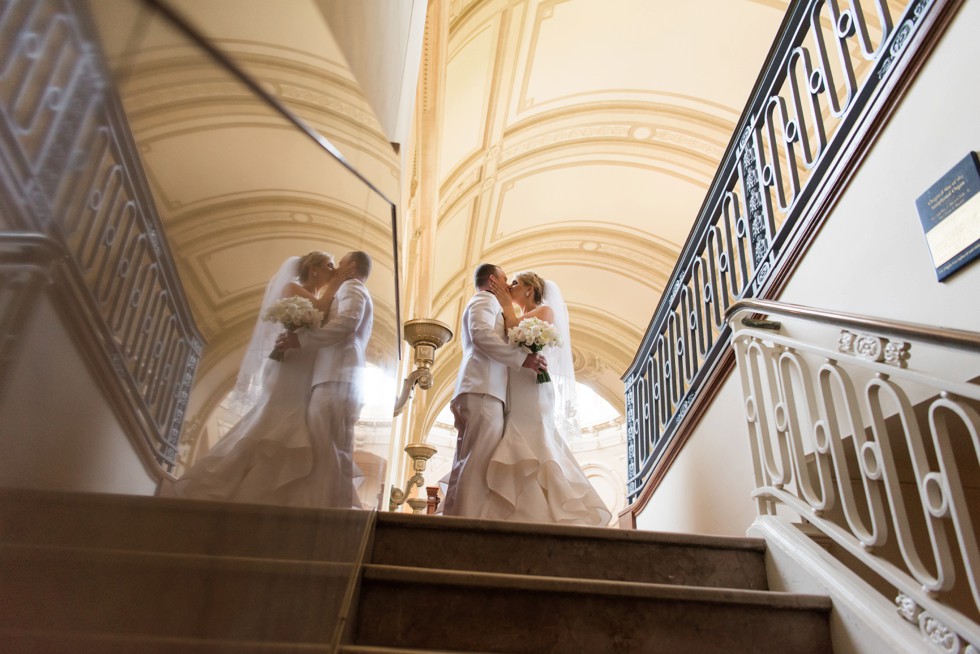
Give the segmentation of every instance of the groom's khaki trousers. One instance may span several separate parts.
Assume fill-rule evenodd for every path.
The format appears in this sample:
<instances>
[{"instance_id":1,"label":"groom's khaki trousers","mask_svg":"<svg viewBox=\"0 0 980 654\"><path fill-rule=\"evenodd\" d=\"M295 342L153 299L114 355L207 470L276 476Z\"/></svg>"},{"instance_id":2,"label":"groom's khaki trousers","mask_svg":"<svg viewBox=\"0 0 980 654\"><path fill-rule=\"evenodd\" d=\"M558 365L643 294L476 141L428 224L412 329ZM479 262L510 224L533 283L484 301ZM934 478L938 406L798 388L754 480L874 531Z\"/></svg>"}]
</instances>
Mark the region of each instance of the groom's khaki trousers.
<instances>
[{"instance_id":1,"label":"groom's khaki trousers","mask_svg":"<svg viewBox=\"0 0 980 654\"><path fill-rule=\"evenodd\" d=\"M353 480L353 450L354 428L362 407L352 384L341 382L323 382L313 387L307 413L307 424L313 440L313 461L311 502L314 507L352 508L355 504Z\"/></svg>"},{"instance_id":2,"label":"groom's khaki trousers","mask_svg":"<svg viewBox=\"0 0 980 654\"><path fill-rule=\"evenodd\" d=\"M490 493L487 482L487 472L490 460L503 435L504 427L504 404L500 399L486 394L464 393L457 396L450 404L458 434L454 460L444 502L443 513L447 515L481 518L487 515Z\"/></svg>"}]
</instances>

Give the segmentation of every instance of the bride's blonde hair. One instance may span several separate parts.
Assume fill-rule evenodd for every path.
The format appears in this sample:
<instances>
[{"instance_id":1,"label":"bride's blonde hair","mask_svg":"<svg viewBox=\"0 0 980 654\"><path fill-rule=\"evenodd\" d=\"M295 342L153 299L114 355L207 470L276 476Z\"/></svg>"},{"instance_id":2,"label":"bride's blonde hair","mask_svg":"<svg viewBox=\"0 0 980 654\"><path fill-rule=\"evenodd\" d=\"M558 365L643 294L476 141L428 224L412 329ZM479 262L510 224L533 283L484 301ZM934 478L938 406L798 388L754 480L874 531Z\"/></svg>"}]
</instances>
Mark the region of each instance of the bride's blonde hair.
<instances>
[{"instance_id":1,"label":"bride's blonde hair","mask_svg":"<svg viewBox=\"0 0 980 654\"><path fill-rule=\"evenodd\" d=\"M321 266L326 260L334 258L331 255L322 251L313 251L300 258L297 273L301 283L307 280L312 269Z\"/></svg>"},{"instance_id":2,"label":"bride's blonde hair","mask_svg":"<svg viewBox=\"0 0 980 654\"><path fill-rule=\"evenodd\" d=\"M544 294L544 280L538 275L531 271L525 271L516 274L515 277L519 282L532 289L535 303L540 305L543 300Z\"/></svg>"}]
</instances>

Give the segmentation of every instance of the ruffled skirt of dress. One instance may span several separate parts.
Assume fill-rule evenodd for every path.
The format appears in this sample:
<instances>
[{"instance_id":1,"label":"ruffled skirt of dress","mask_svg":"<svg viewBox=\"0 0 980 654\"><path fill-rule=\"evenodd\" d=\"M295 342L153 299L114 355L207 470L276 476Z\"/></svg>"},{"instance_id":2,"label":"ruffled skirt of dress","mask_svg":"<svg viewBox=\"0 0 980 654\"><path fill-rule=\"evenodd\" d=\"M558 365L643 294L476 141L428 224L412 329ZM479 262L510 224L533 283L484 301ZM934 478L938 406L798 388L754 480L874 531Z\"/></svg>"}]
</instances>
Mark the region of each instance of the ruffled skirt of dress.
<instances>
[{"instance_id":1,"label":"ruffled skirt of dress","mask_svg":"<svg viewBox=\"0 0 980 654\"><path fill-rule=\"evenodd\" d=\"M532 375L512 375L510 412L507 419L503 437L490 460L487 473L487 482L492 494L486 518L514 521L595 526L607 526L612 516L554 426L553 391L548 384L537 385Z\"/></svg>"},{"instance_id":2,"label":"ruffled skirt of dress","mask_svg":"<svg viewBox=\"0 0 980 654\"><path fill-rule=\"evenodd\" d=\"M268 362L263 379L264 393L258 404L250 411L201 459L185 472L166 494L195 499L308 507L321 505L312 495L313 446L306 419L314 352L289 351L284 362Z\"/></svg>"}]
</instances>

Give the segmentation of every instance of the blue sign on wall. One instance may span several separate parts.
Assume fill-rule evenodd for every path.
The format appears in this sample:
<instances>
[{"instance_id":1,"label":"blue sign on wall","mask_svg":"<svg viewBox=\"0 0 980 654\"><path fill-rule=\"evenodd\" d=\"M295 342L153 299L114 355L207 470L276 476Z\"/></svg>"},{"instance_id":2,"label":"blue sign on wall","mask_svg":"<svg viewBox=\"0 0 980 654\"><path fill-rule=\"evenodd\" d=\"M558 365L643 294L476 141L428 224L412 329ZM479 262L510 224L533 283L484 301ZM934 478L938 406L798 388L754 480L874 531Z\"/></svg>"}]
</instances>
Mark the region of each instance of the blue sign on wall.
<instances>
[{"instance_id":1,"label":"blue sign on wall","mask_svg":"<svg viewBox=\"0 0 980 654\"><path fill-rule=\"evenodd\" d=\"M940 282L980 255L980 163L974 151L967 156L916 200L916 206L937 273Z\"/></svg>"}]
</instances>

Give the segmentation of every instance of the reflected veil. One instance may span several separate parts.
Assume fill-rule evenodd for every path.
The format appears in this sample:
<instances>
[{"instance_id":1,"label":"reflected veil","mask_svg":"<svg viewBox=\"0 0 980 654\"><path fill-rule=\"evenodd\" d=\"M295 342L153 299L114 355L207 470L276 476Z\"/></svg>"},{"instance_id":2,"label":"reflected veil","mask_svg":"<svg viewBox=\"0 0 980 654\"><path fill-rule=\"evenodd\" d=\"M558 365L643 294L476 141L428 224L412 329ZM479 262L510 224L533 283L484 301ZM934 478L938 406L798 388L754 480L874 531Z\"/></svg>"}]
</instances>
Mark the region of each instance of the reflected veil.
<instances>
[{"instance_id":1,"label":"reflected veil","mask_svg":"<svg viewBox=\"0 0 980 654\"><path fill-rule=\"evenodd\" d=\"M263 388L262 377L264 368L274 347L277 335L282 332L282 326L276 322L264 321L263 317L270 306L280 298L287 284L298 281L300 256L294 256L285 260L277 272L269 281L249 344L246 349L236 382L235 391L237 399L249 407L254 406L260 398Z\"/></svg>"}]
</instances>

